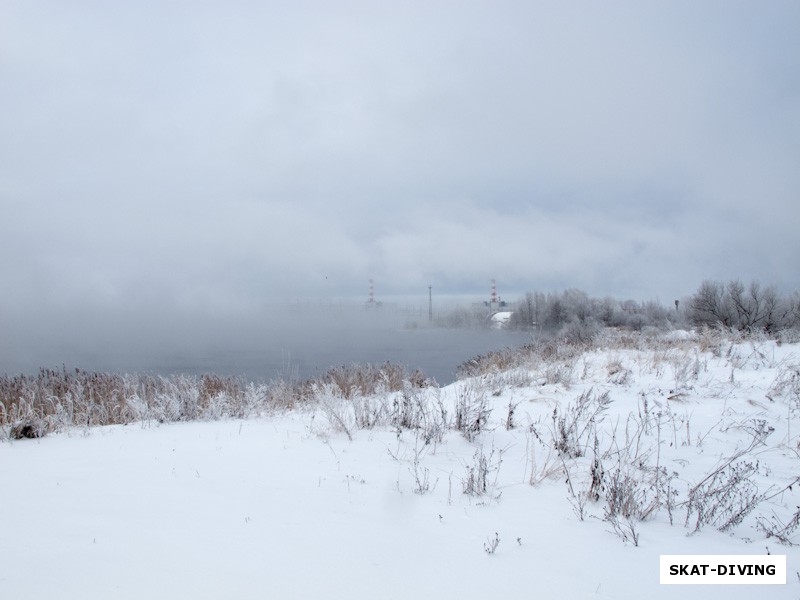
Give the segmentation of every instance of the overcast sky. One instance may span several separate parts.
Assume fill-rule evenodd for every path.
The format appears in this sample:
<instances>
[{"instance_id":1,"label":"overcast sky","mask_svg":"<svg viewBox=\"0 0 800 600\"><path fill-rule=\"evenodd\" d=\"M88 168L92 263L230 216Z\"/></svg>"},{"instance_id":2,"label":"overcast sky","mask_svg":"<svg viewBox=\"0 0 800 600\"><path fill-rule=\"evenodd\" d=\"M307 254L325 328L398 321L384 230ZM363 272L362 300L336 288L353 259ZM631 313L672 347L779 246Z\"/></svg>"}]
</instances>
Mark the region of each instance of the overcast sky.
<instances>
[{"instance_id":1,"label":"overcast sky","mask_svg":"<svg viewBox=\"0 0 800 600\"><path fill-rule=\"evenodd\" d=\"M508 297L527 290L581 289L592 295L670 301L694 292L702 280L755 279L792 291L800 286L800 2L790 1L551 2L521 1L466 2L186 1L0 0L0 310L6 323L31 313L44 320L55 311L116 309L145 312L154 305L179 310L222 311L248 309L270 298L365 296L370 276L379 295L442 293L487 295L491 278Z\"/></svg>"}]
</instances>

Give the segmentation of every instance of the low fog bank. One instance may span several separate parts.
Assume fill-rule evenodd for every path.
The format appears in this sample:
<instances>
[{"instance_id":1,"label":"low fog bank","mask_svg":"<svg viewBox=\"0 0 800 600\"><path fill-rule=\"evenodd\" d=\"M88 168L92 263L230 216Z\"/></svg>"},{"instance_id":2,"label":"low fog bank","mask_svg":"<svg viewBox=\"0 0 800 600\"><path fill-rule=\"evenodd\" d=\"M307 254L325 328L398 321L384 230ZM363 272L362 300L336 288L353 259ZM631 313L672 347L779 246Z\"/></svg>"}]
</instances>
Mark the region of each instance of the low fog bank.
<instances>
[{"instance_id":1,"label":"low fog bank","mask_svg":"<svg viewBox=\"0 0 800 600\"><path fill-rule=\"evenodd\" d=\"M420 370L443 385L455 379L456 366L480 353L525 343L531 336L523 332L499 331L484 327L443 327L438 311L433 322L429 322L427 306L419 304L378 304L371 306L356 302L332 301L324 302L284 302L233 312L163 309L50 309L45 313L2 322L3 335L0 344L0 374L34 374L41 368L77 368L93 371L201 374L205 372L236 376L257 382L278 378L307 378L317 376L332 366L345 364L395 362Z\"/></svg>"},{"instance_id":2,"label":"low fog bank","mask_svg":"<svg viewBox=\"0 0 800 600\"><path fill-rule=\"evenodd\" d=\"M800 292L782 294L776 286L733 280L726 283L705 280L694 295L667 304L593 297L574 288L558 293L529 292L505 303L497 298L482 303L475 298L436 298L431 313L427 298L396 298L380 302L357 300L273 300L258 306L231 306L217 309L168 305L108 306L42 306L0 313L0 374L35 374L41 368L78 368L88 371L206 374L242 377L251 381L317 377L333 366L390 362L419 370L442 385L454 381L458 365L482 353L525 344L534 338L551 337L586 342L606 328L659 331L708 327L773 335L785 330L800 331Z\"/></svg>"}]
</instances>

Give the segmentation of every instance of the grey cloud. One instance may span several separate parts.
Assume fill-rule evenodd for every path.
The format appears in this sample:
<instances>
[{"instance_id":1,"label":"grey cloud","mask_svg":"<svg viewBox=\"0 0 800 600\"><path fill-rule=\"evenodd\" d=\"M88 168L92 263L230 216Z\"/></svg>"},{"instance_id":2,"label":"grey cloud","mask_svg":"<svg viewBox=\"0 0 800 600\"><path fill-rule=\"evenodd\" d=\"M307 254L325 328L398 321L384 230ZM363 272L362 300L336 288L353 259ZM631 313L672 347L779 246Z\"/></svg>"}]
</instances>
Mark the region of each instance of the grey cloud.
<instances>
[{"instance_id":1,"label":"grey cloud","mask_svg":"<svg viewBox=\"0 0 800 600\"><path fill-rule=\"evenodd\" d=\"M0 73L5 85L0 101L0 252L0 275L7 284L0 308L14 317L33 302L42 307L122 306L144 313L156 306L238 311L260 306L269 297L361 296L369 276L399 295L433 284L454 294L483 290L491 277L502 279L515 294L536 287L582 287L592 294L671 298L692 292L703 278L755 278L797 288L798 160L800 148L798 7L790 1L761 6L684 2L655 7L636 2L559 4L539 2L459 3L275 3L243 2L5 3L1 6Z\"/></svg>"}]
</instances>

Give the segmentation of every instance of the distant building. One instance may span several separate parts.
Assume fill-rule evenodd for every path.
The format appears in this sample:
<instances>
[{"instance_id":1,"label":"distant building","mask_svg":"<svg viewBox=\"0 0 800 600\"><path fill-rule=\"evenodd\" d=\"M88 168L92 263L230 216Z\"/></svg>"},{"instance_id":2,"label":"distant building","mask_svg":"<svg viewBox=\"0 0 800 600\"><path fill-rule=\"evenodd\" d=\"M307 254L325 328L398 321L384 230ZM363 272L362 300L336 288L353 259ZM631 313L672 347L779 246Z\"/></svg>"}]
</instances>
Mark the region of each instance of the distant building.
<instances>
[{"instance_id":1,"label":"distant building","mask_svg":"<svg viewBox=\"0 0 800 600\"><path fill-rule=\"evenodd\" d=\"M483 302L483 305L491 311L499 311L504 309L509 306L507 302L498 298L497 299Z\"/></svg>"}]
</instances>

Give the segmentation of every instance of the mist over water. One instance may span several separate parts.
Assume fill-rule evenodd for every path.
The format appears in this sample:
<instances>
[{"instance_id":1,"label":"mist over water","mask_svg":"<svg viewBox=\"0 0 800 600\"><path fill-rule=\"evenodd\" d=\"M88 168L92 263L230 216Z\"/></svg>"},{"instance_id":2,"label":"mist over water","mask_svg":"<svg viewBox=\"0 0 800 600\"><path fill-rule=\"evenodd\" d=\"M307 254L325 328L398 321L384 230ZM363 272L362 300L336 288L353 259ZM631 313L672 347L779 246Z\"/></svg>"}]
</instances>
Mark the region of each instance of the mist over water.
<instances>
[{"instance_id":1,"label":"mist over water","mask_svg":"<svg viewBox=\"0 0 800 600\"><path fill-rule=\"evenodd\" d=\"M166 310L141 312L99 310L69 311L57 316L52 311L42 320L32 319L4 324L5 336L0 345L0 373L11 375L22 373L33 374L41 368L80 368L88 371L141 372L165 375L173 373L199 374L207 372L241 377L250 381L265 381L278 378L310 378L320 375L333 366L357 363L401 363L410 370L419 369L442 385L453 382L458 364L487 351L525 344L530 334L490 329L453 329L430 326L426 308L391 305L367 309L363 304L332 303L325 305L274 304L252 311L221 315L207 312Z\"/></svg>"},{"instance_id":2,"label":"mist over water","mask_svg":"<svg viewBox=\"0 0 800 600\"><path fill-rule=\"evenodd\" d=\"M189 373L214 372L227 375L242 375L247 379L256 381L278 377L297 377L304 379L320 375L332 366L356 363L378 363L389 362L404 364L411 370L418 368L441 384L448 384L454 380L457 366L472 357L488 351L521 344L528 339L527 335L516 332L446 329L384 331L380 338L362 338L355 343L346 337L310 338L256 348L226 351L210 352L202 356L174 356L165 358L158 372L182 372ZM148 371L157 369L144 367Z\"/></svg>"}]
</instances>

